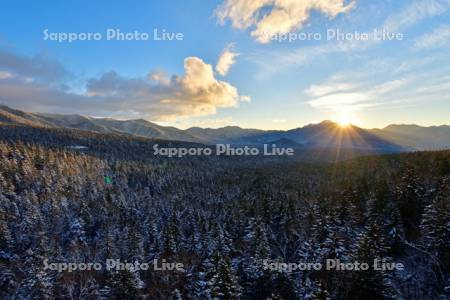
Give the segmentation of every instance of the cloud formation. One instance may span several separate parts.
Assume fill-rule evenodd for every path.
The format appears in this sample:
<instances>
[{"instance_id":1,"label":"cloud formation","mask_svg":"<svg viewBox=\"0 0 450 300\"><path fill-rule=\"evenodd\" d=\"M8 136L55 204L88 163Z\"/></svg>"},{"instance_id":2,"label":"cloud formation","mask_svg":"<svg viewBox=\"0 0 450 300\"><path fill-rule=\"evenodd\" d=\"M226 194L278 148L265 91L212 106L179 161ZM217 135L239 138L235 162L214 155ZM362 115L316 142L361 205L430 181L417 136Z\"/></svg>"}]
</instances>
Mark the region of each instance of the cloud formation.
<instances>
[{"instance_id":1,"label":"cloud formation","mask_svg":"<svg viewBox=\"0 0 450 300\"><path fill-rule=\"evenodd\" d=\"M369 107L380 105L380 101L390 94L400 91L402 87L410 83L411 79L404 79L397 79L375 83L376 82L361 82L357 84L347 81L341 81L333 79L324 83L317 85L313 85L304 91L305 94L314 98L307 101L310 106L314 108L327 110L337 112L351 112L360 110Z\"/></svg>"},{"instance_id":2,"label":"cloud formation","mask_svg":"<svg viewBox=\"0 0 450 300\"><path fill-rule=\"evenodd\" d=\"M290 68L303 66L314 62L320 58L335 57L335 54L344 53L344 54L358 52L363 53L378 45L387 41L374 39L373 30L381 28L393 33L402 33L430 18L447 13L450 9L450 0L415 0L404 4L397 12L393 13L387 17L379 25L365 31L369 33L369 39L365 41L350 40L328 41L312 46L307 45L292 49L268 49L247 54L250 60L261 67L261 71L256 73L260 77L266 79L271 77L277 72ZM446 34L444 30L435 34ZM361 13L361 10L355 14ZM368 16L363 15L365 19ZM433 33L427 34L432 35Z\"/></svg>"},{"instance_id":3,"label":"cloud formation","mask_svg":"<svg viewBox=\"0 0 450 300\"><path fill-rule=\"evenodd\" d=\"M323 83L310 86L308 89L304 90L304 94L310 97L312 97L305 102L312 108L328 113L332 113L331 119L341 124L358 123L359 119L356 117L355 112L369 108L375 105L373 101L373 95L365 89L360 89L359 84L356 84L349 81L343 81L337 76Z\"/></svg>"},{"instance_id":4,"label":"cloud formation","mask_svg":"<svg viewBox=\"0 0 450 300\"><path fill-rule=\"evenodd\" d=\"M377 110L381 110L390 113L396 109L405 109L413 107L417 109L425 108L434 103L447 104L450 98L450 76L449 67L442 64L442 61L448 61L449 53L436 53L425 61L419 52L415 61L410 58L378 60L374 62L369 62L356 68L343 70L321 83L312 85L305 89L306 103L313 108L330 113L353 115L357 112L359 113Z\"/></svg>"},{"instance_id":5,"label":"cloud formation","mask_svg":"<svg viewBox=\"0 0 450 300\"><path fill-rule=\"evenodd\" d=\"M57 61L41 55L37 55L30 57L20 56L6 50L0 49L0 71L3 74L8 74L12 77L16 76L24 78L32 78L35 80L45 82L53 82L61 80L69 75L68 71Z\"/></svg>"},{"instance_id":6,"label":"cloud formation","mask_svg":"<svg viewBox=\"0 0 450 300\"><path fill-rule=\"evenodd\" d=\"M236 63L236 57L240 54L235 52L234 51L234 45L230 44L223 50L220 56L215 68L217 73L218 73L223 76L227 75L232 65Z\"/></svg>"},{"instance_id":7,"label":"cloud formation","mask_svg":"<svg viewBox=\"0 0 450 300\"><path fill-rule=\"evenodd\" d=\"M0 71L0 80L5 79L11 78L14 76L10 73L5 71Z\"/></svg>"},{"instance_id":8,"label":"cloud formation","mask_svg":"<svg viewBox=\"0 0 450 300\"><path fill-rule=\"evenodd\" d=\"M415 40L415 47L418 49L426 49L435 48L443 46L450 44L449 42L450 38L450 25L441 25L433 30L433 31L422 36Z\"/></svg>"},{"instance_id":9,"label":"cloud formation","mask_svg":"<svg viewBox=\"0 0 450 300\"><path fill-rule=\"evenodd\" d=\"M365 106L370 98L367 94L354 92L352 93L345 93L339 92L323 96L312 100L307 103L315 108L321 108L330 110L335 111L350 111L357 110Z\"/></svg>"},{"instance_id":10,"label":"cloud formation","mask_svg":"<svg viewBox=\"0 0 450 300\"><path fill-rule=\"evenodd\" d=\"M60 65L53 62L48 63L44 60L26 58L9 53L0 57L0 102L25 110L44 112L63 113L77 113L91 115L95 112L95 116L108 116L125 118L136 117L157 121L166 121L189 117L211 115L215 114L218 108L229 107L236 107L240 101L250 101L249 97L239 95L237 88L226 82L216 79L212 66L197 57L189 57L184 60L184 74L180 76L174 75L170 77L161 71L152 72L146 76L131 78L124 77L113 71L105 73L98 78L92 78L87 81L84 93L71 91L65 84L54 84L66 72L61 72Z\"/></svg>"},{"instance_id":11,"label":"cloud formation","mask_svg":"<svg viewBox=\"0 0 450 300\"><path fill-rule=\"evenodd\" d=\"M309 19L311 11L317 11L331 18L335 18L338 14L348 12L355 4L355 0L346 5L344 0L226 0L216 9L215 13L220 23L224 24L226 20L230 20L233 27L239 29L244 30L253 27L251 34L258 42L264 43L268 43L273 35L289 33L294 30L300 30Z\"/></svg>"},{"instance_id":12,"label":"cloud formation","mask_svg":"<svg viewBox=\"0 0 450 300\"><path fill-rule=\"evenodd\" d=\"M332 83L316 85L312 85L304 92L307 94L314 97L320 97L325 96L332 93L348 91L354 89L355 85L351 83L345 82L332 82Z\"/></svg>"},{"instance_id":13,"label":"cloud formation","mask_svg":"<svg viewBox=\"0 0 450 300\"><path fill-rule=\"evenodd\" d=\"M397 32L414 25L419 22L425 19L439 15L444 13L450 9L450 0L416 0L410 2L404 9L397 13L390 16L386 21L383 27L392 32Z\"/></svg>"}]
</instances>

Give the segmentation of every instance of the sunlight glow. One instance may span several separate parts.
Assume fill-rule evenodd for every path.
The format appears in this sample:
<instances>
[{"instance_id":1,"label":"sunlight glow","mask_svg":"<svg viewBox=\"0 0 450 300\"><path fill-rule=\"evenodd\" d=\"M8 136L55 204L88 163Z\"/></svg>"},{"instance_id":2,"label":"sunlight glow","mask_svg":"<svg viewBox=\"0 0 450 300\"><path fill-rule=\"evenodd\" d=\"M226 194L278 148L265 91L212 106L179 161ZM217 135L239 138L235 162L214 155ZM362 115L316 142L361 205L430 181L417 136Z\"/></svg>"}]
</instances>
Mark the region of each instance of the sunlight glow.
<instances>
[{"instance_id":1,"label":"sunlight glow","mask_svg":"<svg viewBox=\"0 0 450 300\"><path fill-rule=\"evenodd\" d=\"M340 113L332 119L342 127L347 127L357 122L357 120L352 114L346 113Z\"/></svg>"}]
</instances>

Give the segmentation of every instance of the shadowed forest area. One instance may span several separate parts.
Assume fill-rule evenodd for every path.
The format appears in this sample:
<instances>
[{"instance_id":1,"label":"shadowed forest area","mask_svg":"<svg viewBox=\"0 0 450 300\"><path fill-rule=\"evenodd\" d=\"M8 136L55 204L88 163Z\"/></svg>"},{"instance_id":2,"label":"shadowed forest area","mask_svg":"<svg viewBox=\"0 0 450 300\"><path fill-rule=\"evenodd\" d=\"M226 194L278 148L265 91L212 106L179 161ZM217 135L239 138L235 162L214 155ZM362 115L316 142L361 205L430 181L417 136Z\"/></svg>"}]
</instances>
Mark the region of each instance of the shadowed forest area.
<instances>
[{"instance_id":1,"label":"shadowed forest area","mask_svg":"<svg viewBox=\"0 0 450 300\"><path fill-rule=\"evenodd\" d=\"M174 159L151 156L149 140L72 131L48 132L19 127L4 132L0 147L0 299L318 299L446 299L449 295L449 247L450 151L411 153L360 157L338 162L263 160L259 158L205 157ZM183 263L184 271L135 270L108 271L104 269L67 272L45 269L45 259L55 263L104 263L108 258L129 262L151 262L155 260ZM273 270L266 267L267 262L286 263L311 262L325 263L326 259L338 259L342 262L372 262L376 257L403 264L404 270L337 271L333 270ZM89 147L85 149L72 149L76 142Z\"/></svg>"}]
</instances>

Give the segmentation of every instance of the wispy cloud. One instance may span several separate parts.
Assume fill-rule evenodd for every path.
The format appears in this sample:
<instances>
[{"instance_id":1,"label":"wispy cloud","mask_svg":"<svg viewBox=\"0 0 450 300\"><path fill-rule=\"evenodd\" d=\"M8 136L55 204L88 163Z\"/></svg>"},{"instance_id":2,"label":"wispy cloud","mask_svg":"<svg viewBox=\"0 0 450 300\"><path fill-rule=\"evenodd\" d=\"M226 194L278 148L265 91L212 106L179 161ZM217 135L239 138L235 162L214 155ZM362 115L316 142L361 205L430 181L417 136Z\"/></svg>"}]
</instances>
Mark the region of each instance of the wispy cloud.
<instances>
[{"instance_id":1,"label":"wispy cloud","mask_svg":"<svg viewBox=\"0 0 450 300\"><path fill-rule=\"evenodd\" d=\"M334 55L340 53L344 53L352 51L363 51L372 45L373 40L369 41L361 42L348 42L344 41L336 42L330 42L318 45L302 47L296 49L271 51L271 50L255 52L246 56L249 61L259 66L263 70L257 75L265 78L269 77L278 72L289 68L305 66L323 57Z\"/></svg>"},{"instance_id":2,"label":"wispy cloud","mask_svg":"<svg viewBox=\"0 0 450 300\"><path fill-rule=\"evenodd\" d=\"M415 43L415 47L418 49L422 49L435 48L443 46L448 45L450 44L450 25L445 24L447 25L442 25L436 28L431 32L424 35L416 39Z\"/></svg>"},{"instance_id":3,"label":"wispy cloud","mask_svg":"<svg viewBox=\"0 0 450 300\"><path fill-rule=\"evenodd\" d=\"M240 54L234 51L234 44L229 44L222 52L217 63L215 68L217 72L218 73L223 76L227 75L232 65L234 65L236 61L236 57Z\"/></svg>"},{"instance_id":4,"label":"wispy cloud","mask_svg":"<svg viewBox=\"0 0 450 300\"><path fill-rule=\"evenodd\" d=\"M388 63L389 67L383 67L383 63L379 62L380 68L373 68L371 62L359 68L344 71L319 84L314 84L304 90L304 94L309 98L306 102L312 107L321 110L335 112L351 112L379 108L397 108L415 105L424 105L449 99L450 90L448 68L435 69L440 64L440 60L430 59L424 64L409 64L408 68L399 73L391 72L407 63L401 61Z\"/></svg>"},{"instance_id":5,"label":"wispy cloud","mask_svg":"<svg viewBox=\"0 0 450 300\"><path fill-rule=\"evenodd\" d=\"M373 87L372 92L375 95L381 95L398 90L399 89L406 85L409 81L406 79L396 79L376 85Z\"/></svg>"},{"instance_id":6,"label":"wispy cloud","mask_svg":"<svg viewBox=\"0 0 450 300\"><path fill-rule=\"evenodd\" d=\"M364 93L355 93L357 92L349 93L341 93L337 92L339 93L334 93L324 96L308 101L308 104L315 108L324 109L335 111L342 111L340 110L349 111L356 110L368 105L367 101L370 100L369 95Z\"/></svg>"},{"instance_id":7,"label":"wispy cloud","mask_svg":"<svg viewBox=\"0 0 450 300\"><path fill-rule=\"evenodd\" d=\"M375 84L368 82L363 83L339 82L332 80L322 84L312 86L305 90L304 94L314 97L313 99L308 101L307 103L314 108L323 109L334 111L354 111L369 107L377 106L380 99L386 94L397 91L408 83L408 79L397 79L395 80Z\"/></svg>"},{"instance_id":8,"label":"wispy cloud","mask_svg":"<svg viewBox=\"0 0 450 300\"><path fill-rule=\"evenodd\" d=\"M268 77L279 71L287 68L304 66L324 57L336 55L340 53L363 53L377 45L387 41L380 39L375 39L373 32L376 29L384 29L388 32L396 33L404 31L428 18L443 14L450 10L450 0L415 0L405 5L397 12L385 18L381 24L367 31L368 36L368 40L356 40L358 39L324 41L317 45L309 46L301 46L295 49L271 50L260 51L247 55L248 59L259 66L264 70L260 73Z\"/></svg>"},{"instance_id":9,"label":"wispy cloud","mask_svg":"<svg viewBox=\"0 0 450 300\"><path fill-rule=\"evenodd\" d=\"M385 28L391 32L399 31L414 25L419 22L425 19L439 15L444 13L450 9L450 0L414 0L410 4L400 11L388 17L383 26Z\"/></svg>"},{"instance_id":10,"label":"wispy cloud","mask_svg":"<svg viewBox=\"0 0 450 300\"><path fill-rule=\"evenodd\" d=\"M319 97L327 95L332 93L341 92L352 90L356 88L355 84L344 82L331 82L331 83L315 85L310 86L305 92L308 95L314 97Z\"/></svg>"}]
</instances>

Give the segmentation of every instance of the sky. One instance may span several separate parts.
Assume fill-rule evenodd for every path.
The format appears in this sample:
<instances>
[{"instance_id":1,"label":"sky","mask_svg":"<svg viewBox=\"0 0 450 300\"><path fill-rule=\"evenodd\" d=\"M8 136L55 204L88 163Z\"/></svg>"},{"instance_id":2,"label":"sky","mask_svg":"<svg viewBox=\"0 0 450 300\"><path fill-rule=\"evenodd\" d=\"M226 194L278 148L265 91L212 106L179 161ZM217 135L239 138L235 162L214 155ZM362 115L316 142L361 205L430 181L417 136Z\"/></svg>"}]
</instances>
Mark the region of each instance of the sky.
<instances>
[{"instance_id":1,"label":"sky","mask_svg":"<svg viewBox=\"0 0 450 300\"><path fill-rule=\"evenodd\" d=\"M180 128L236 126L265 129L290 129L329 119L343 123L349 122L365 128L381 128L391 124L417 124L425 126L450 124L450 0L224 0L210 1L192 0L152 1L17 1L0 1L0 103L30 112L75 114L122 119L143 119Z\"/></svg>"}]
</instances>

